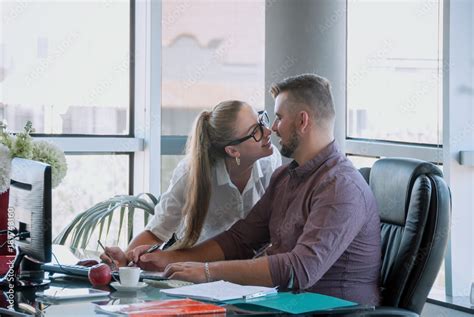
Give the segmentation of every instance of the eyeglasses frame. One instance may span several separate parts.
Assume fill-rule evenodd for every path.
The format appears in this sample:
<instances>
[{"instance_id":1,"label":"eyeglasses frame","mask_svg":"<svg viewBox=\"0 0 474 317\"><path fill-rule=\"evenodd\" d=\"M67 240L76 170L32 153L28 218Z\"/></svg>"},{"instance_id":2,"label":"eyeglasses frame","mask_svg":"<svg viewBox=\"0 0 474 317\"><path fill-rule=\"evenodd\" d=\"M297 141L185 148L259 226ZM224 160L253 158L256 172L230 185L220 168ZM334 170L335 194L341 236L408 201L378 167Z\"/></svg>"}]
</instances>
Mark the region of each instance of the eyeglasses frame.
<instances>
[{"instance_id":1,"label":"eyeglasses frame","mask_svg":"<svg viewBox=\"0 0 474 317\"><path fill-rule=\"evenodd\" d=\"M225 145L225 146L236 145L240 144L251 138L252 138L256 141L254 142L259 142L262 140L264 133L264 128L267 127L268 129L270 123L268 115L268 113L264 110L260 111L258 111L258 120L257 124L250 134L246 136L230 142ZM258 140L255 136L258 130L256 129L260 129L261 135L261 136Z\"/></svg>"}]
</instances>

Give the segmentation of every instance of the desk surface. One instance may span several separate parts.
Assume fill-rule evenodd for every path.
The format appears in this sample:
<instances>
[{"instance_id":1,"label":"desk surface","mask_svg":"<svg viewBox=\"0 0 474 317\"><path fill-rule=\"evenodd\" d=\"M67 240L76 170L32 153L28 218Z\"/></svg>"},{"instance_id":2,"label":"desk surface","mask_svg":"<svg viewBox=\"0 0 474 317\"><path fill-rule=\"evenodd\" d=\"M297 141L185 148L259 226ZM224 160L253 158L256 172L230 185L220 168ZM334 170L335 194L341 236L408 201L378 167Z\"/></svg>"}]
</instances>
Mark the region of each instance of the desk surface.
<instances>
[{"instance_id":1,"label":"desk surface","mask_svg":"<svg viewBox=\"0 0 474 317\"><path fill-rule=\"evenodd\" d=\"M102 313L96 312L95 309L97 303L104 304L126 304L139 303L147 301L172 298L160 293L159 288L148 286L135 292L117 292L111 287L105 287L101 289L112 292L108 298L97 300L79 300L63 301L51 304L36 298L34 293L39 290L32 289L19 291L15 293L16 307L17 312L22 310L17 305L19 304L22 306L28 305L36 310L36 314L49 317L64 316L111 316ZM85 287L92 287L87 280L71 279L67 277L65 278L56 278L52 281L51 286L72 288ZM364 306L350 309L352 313L359 311L373 310L373 307ZM228 310L227 316L245 316L246 314L231 312ZM0 315L9 316L0 311ZM266 316L277 315L267 313ZM283 314L278 314L278 316L286 316ZM337 314L340 315L342 311ZM255 313L250 315L256 315Z\"/></svg>"}]
</instances>

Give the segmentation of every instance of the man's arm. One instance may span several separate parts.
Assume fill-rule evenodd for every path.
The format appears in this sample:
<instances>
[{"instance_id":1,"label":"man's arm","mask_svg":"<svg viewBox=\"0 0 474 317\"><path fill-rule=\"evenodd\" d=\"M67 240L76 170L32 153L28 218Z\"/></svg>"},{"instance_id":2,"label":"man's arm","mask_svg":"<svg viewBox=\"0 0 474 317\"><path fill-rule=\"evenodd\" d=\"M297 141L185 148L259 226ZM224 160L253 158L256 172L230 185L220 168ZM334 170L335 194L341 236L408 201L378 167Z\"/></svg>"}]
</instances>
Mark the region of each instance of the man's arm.
<instances>
[{"instance_id":1,"label":"man's arm","mask_svg":"<svg viewBox=\"0 0 474 317\"><path fill-rule=\"evenodd\" d=\"M268 263L268 257L257 258L259 259L245 260L221 261L208 264L210 281L223 280L244 285L258 285L271 287L273 285ZM165 271L165 275L172 279L184 280L197 283L208 282L208 277L205 271L205 264L194 262L181 262L168 265Z\"/></svg>"},{"instance_id":2,"label":"man's arm","mask_svg":"<svg viewBox=\"0 0 474 317\"><path fill-rule=\"evenodd\" d=\"M163 271L167 265L172 263L189 261L198 262L211 262L236 259L247 259L253 256L253 249L269 241L270 237L268 227L274 196L274 189L272 185L275 181L274 173L268 189L262 197L252 209L246 218L238 221L228 230L215 237L189 249L161 252L156 252L149 254L142 254L145 250L144 247L137 247L129 258L145 270L152 270ZM227 274L224 264L221 274Z\"/></svg>"},{"instance_id":3,"label":"man's arm","mask_svg":"<svg viewBox=\"0 0 474 317\"><path fill-rule=\"evenodd\" d=\"M203 262L208 262L221 261L225 259L223 250L221 248L214 240L208 240L194 247L186 249L169 251L158 251L147 254L143 254L144 250L141 249L147 246L144 246L134 249L130 255L130 259L139 265L143 270L160 271L164 271L167 265L172 263L188 261Z\"/></svg>"}]
</instances>

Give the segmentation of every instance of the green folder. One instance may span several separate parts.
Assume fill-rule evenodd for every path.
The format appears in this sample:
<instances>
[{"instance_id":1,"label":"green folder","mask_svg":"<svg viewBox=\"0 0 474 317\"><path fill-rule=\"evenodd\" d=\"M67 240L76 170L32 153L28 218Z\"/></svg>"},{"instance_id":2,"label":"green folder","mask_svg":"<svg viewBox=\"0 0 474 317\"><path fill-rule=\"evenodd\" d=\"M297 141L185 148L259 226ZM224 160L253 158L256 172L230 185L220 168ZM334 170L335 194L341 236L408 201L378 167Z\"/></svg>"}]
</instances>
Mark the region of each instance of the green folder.
<instances>
[{"instance_id":1,"label":"green folder","mask_svg":"<svg viewBox=\"0 0 474 317\"><path fill-rule=\"evenodd\" d=\"M249 305L254 305L273 309L292 314L301 314L311 312L320 312L334 309L355 306L359 305L357 303L321 294L307 292L303 293L279 292L280 293L248 300L236 300L225 302L228 304L239 306L239 304L249 307Z\"/></svg>"}]
</instances>

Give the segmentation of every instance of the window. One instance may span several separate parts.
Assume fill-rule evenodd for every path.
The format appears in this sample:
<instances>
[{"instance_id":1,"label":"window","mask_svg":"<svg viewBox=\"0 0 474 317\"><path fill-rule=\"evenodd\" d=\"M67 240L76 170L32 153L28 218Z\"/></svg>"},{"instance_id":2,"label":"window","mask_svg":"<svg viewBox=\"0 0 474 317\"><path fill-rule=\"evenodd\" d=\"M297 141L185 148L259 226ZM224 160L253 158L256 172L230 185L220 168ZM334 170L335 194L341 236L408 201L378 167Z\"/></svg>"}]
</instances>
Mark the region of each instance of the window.
<instances>
[{"instance_id":1,"label":"window","mask_svg":"<svg viewBox=\"0 0 474 317\"><path fill-rule=\"evenodd\" d=\"M443 1L427 1L423 0L409 1L349 1L347 19L348 40L347 45L347 101L346 128L348 156L357 167L371 165L371 159L366 156L387 157L401 156L417 158L435 163L443 170L443 153L441 149L443 142L443 73L444 69L442 52L443 48ZM432 297L445 293L446 278L444 262L430 295Z\"/></svg>"},{"instance_id":2,"label":"window","mask_svg":"<svg viewBox=\"0 0 474 317\"><path fill-rule=\"evenodd\" d=\"M221 101L235 99L247 101L257 109L264 109L264 82L265 4L264 0L252 1L178 1L164 0L162 4L162 123L161 132L163 136L180 136L184 139L191 131L192 124L197 115L204 109L210 109ZM175 159L162 159L162 190L166 189L172 171L181 157ZM172 154L183 155L183 148ZM161 151L168 151L165 147Z\"/></svg>"},{"instance_id":3,"label":"window","mask_svg":"<svg viewBox=\"0 0 474 317\"><path fill-rule=\"evenodd\" d=\"M129 180L127 176L130 172L129 167L130 156L125 154L119 155L107 155L67 155L68 171L67 175L56 189L53 190L53 221L52 236L56 237L66 224L70 222L78 212L83 211L91 207L98 202L112 197L117 194L126 194L129 190Z\"/></svg>"},{"instance_id":4,"label":"window","mask_svg":"<svg viewBox=\"0 0 474 317\"><path fill-rule=\"evenodd\" d=\"M352 138L426 144L442 144L442 33L442 1L350 1L348 7L347 78L347 137Z\"/></svg>"},{"instance_id":5,"label":"window","mask_svg":"<svg viewBox=\"0 0 474 317\"><path fill-rule=\"evenodd\" d=\"M132 181L134 153L141 150L133 136L133 95L131 57L133 50L133 34L134 27L131 23L134 12L134 2L126 1L36 1L1 1L0 6L0 120L6 120L10 131L17 132L22 130L27 120L32 121L37 136L55 143L65 150L68 166L67 176L53 192L53 239L75 215L100 201L118 194L132 193L133 185Z\"/></svg>"},{"instance_id":6,"label":"window","mask_svg":"<svg viewBox=\"0 0 474 317\"><path fill-rule=\"evenodd\" d=\"M3 1L0 6L2 11L2 29L0 43L0 114L7 120L10 131L21 131L26 121L32 120L37 133L51 134L129 135L130 126L130 82L129 78L130 54L130 5L128 1L110 2L99 1L89 2L29 2Z\"/></svg>"}]
</instances>

